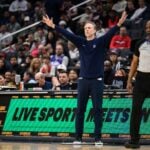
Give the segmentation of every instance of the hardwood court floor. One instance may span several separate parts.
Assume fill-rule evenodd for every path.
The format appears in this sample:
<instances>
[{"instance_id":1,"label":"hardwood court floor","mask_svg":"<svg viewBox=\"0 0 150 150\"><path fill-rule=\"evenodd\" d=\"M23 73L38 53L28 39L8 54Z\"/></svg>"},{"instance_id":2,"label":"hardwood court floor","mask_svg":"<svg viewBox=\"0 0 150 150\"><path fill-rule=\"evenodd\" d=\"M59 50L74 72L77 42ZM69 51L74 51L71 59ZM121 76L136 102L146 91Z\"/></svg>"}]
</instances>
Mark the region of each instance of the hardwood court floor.
<instances>
[{"instance_id":1,"label":"hardwood court floor","mask_svg":"<svg viewBox=\"0 0 150 150\"><path fill-rule=\"evenodd\" d=\"M91 145L87 146L89 145L85 145L78 147L80 146L76 146L76 147L72 145L63 145L60 143L61 144L52 143L48 144L42 143L19 143L11 142L13 143L9 142L0 142L0 150L128 150L126 149L122 146L115 146L105 145L102 147L96 147ZM141 146L140 150L150 150L150 146Z\"/></svg>"}]
</instances>

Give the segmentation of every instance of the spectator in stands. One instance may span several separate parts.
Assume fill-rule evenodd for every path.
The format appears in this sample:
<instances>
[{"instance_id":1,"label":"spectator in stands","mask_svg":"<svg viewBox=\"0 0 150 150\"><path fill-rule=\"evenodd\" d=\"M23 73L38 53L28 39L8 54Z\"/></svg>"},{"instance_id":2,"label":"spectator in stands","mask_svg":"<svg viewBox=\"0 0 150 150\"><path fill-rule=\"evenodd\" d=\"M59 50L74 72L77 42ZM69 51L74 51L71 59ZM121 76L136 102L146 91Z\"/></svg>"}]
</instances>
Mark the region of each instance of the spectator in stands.
<instances>
[{"instance_id":1,"label":"spectator in stands","mask_svg":"<svg viewBox=\"0 0 150 150\"><path fill-rule=\"evenodd\" d=\"M79 52L76 46L70 41L68 41L67 45L68 47L70 60L70 64L71 66L75 66L79 59Z\"/></svg>"},{"instance_id":2,"label":"spectator in stands","mask_svg":"<svg viewBox=\"0 0 150 150\"><path fill-rule=\"evenodd\" d=\"M12 55L9 60L10 69L13 71L14 69L19 75L20 71L20 68L17 61L17 57L14 55Z\"/></svg>"},{"instance_id":3,"label":"spectator in stands","mask_svg":"<svg viewBox=\"0 0 150 150\"><path fill-rule=\"evenodd\" d=\"M126 26L125 28L124 26L120 28L120 31L118 35L114 35L111 41L110 45L110 49L111 51L115 51L119 52L121 50L129 50L131 45L131 39L129 35L128 37Z\"/></svg>"},{"instance_id":4,"label":"spectator in stands","mask_svg":"<svg viewBox=\"0 0 150 150\"><path fill-rule=\"evenodd\" d=\"M112 8L114 4L113 0L107 0L106 3L106 10L108 11L112 10Z\"/></svg>"},{"instance_id":5,"label":"spectator in stands","mask_svg":"<svg viewBox=\"0 0 150 150\"><path fill-rule=\"evenodd\" d=\"M88 20L92 20L93 15L93 11L91 7L92 6L88 6L85 8L85 12L82 16L79 21L79 24L82 25Z\"/></svg>"},{"instance_id":6,"label":"spectator in stands","mask_svg":"<svg viewBox=\"0 0 150 150\"><path fill-rule=\"evenodd\" d=\"M24 74L23 79L23 81L26 85L26 83L36 83L36 82L33 75L28 71L27 70Z\"/></svg>"},{"instance_id":7,"label":"spectator in stands","mask_svg":"<svg viewBox=\"0 0 150 150\"><path fill-rule=\"evenodd\" d=\"M56 46L60 44L61 45L63 46L63 54L68 57L68 60L69 58L69 52L68 52L66 40L67 40L65 36L65 40L63 37L64 37L61 33L60 37L59 35L56 42ZM69 60L68 61L69 64Z\"/></svg>"},{"instance_id":8,"label":"spectator in stands","mask_svg":"<svg viewBox=\"0 0 150 150\"><path fill-rule=\"evenodd\" d=\"M5 86L5 79L1 74L0 77L0 86Z\"/></svg>"},{"instance_id":9,"label":"spectator in stands","mask_svg":"<svg viewBox=\"0 0 150 150\"><path fill-rule=\"evenodd\" d=\"M60 20L58 24L59 26L65 29L67 25L67 22L64 20Z\"/></svg>"},{"instance_id":10,"label":"spectator in stands","mask_svg":"<svg viewBox=\"0 0 150 150\"><path fill-rule=\"evenodd\" d=\"M30 32L27 36L27 39L26 39L29 44L30 42L30 48L33 49L34 41L34 35L31 33Z\"/></svg>"},{"instance_id":11,"label":"spectator in stands","mask_svg":"<svg viewBox=\"0 0 150 150\"><path fill-rule=\"evenodd\" d=\"M11 33L12 32L19 30L21 27L19 23L18 21L17 23L16 17L17 16L13 15L10 17L10 21L8 25L8 29Z\"/></svg>"},{"instance_id":12,"label":"spectator in stands","mask_svg":"<svg viewBox=\"0 0 150 150\"><path fill-rule=\"evenodd\" d=\"M73 69L72 68L69 72L68 76L69 78L69 82L72 83L77 83L78 79L78 75L77 70Z\"/></svg>"},{"instance_id":13,"label":"spectator in stands","mask_svg":"<svg viewBox=\"0 0 150 150\"><path fill-rule=\"evenodd\" d=\"M19 64L20 68L20 74L23 75L24 73L24 72L28 71L32 60L32 56L29 55L24 57L26 58Z\"/></svg>"},{"instance_id":14,"label":"spectator in stands","mask_svg":"<svg viewBox=\"0 0 150 150\"><path fill-rule=\"evenodd\" d=\"M120 61L118 59L118 53L116 52L110 52L108 56L110 58L108 58L112 63L112 69L115 71L119 69L120 69L121 65Z\"/></svg>"},{"instance_id":15,"label":"spectator in stands","mask_svg":"<svg viewBox=\"0 0 150 150\"><path fill-rule=\"evenodd\" d=\"M41 16L43 15L43 7L40 5L35 5L34 10L33 19L35 22L41 20Z\"/></svg>"},{"instance_id":16,"label":"spectator in stands","mask_svg":"<svg viewBox=\"0 0 150 150\"><path fill-rule=\"evenodd\" d=\"M39 57L42 59L42 57L48 56L50 56L46 54L45 46L41 44L38 46Z\"/></svg>"},{"instance_id":17,"label":"spectator in stands","mask_svg":"<svg viewBox=\"0 0 150 150\"><path fill-rule=\"evenodd\" d=\"M55 48L56 40L56 38L54 32L50 31L48 31L48 33L46 37L46 44L45 45L51 44L53 48Z\"/></svg>"},{"instance_id":18,"label":"spectator in stands","mask_svg":"<svg viewBox=\"0 0 150 150\"><path fill-rule=\"evenodd\" d=\"M5 61L4 63L3 59L0 58L0 74L3 75L4 75L6 70L7 70L5 67Z\"/></svg>"},{"instance_id":19,"label":"spectator in stands","mask_svg":"<svg viewBox=\"0 0 150 150\"><path fill-rule=\"evenodd\" d=\"M6 71L10 69L10 67L6 61L6 60L0 57L0 74L3 75L4 75Z\"/></svg>"},{"instance_id":20,"label":"spectator in stands","mask_svg":"<svg viewBox=\"0 0 150 150\"><path fill-rule=\"evenodd\" d=\"M104 83L106 87L112 85L114 74L115 72L112 68L112 62L109 60L105 60L104 63Z\"/></svg>"},{"instance_id":21,"label":"spectator in stands","mask_svg":"<svg viewBox=\"0 0 150 150\"><path fill-rule=\"evenodd\" d=\"M106 31L102 26L102 21L98 19L99 20L95 21L97 29L96 34L96 36L97 38L103 36L106 32Z\"/></svg>"},{"instance_id":22,"label":"spectator in stands","mask_svg":"<svg viewBox=\"0 0 150 150\"><path fill-rule=\"evenodd\" d=\"M146 19L149 19L150 15L150 14L146 14L150 12L149 11L148 9L149 9L146 4L145 0L138 0L139 8L135 10L134 14L130 17L130 20Z\"/></svg>"},{"instance_id":23,"label":"spectator in stands","mask_svg":"<svg viewBox=\"0 0 150 150\"><path fill-rule=\"evenodd\" d=\"M20 83L16 83L16 75L18 75L16 71L17 70L12 70L11 74L11 78L12 82L16 85ZM21 75L20 77L20 82L21 80ZM20 75L20 74L19 73L19 75Z\"/></svg>"},{"instance_id":24,"label":"spectator in stands","mask_svg":"<svg viewBox=\"0 0 150 150\"><path fill-rule=\"evenodd\" d=\"M46 38L47 32L43 27L39 26L34 34L34 39L38 38L38 39L40 43L40 44L45 45L46 41Z\"/></svg>"},{"instance_id":25,"label":"spectator in stands","mask_svg":"<svg viewBox=\"0 0 150 150\"><path fill-rule=\"evenodd\" d=\"M115 89L125 89L126 87L127 76L125 71L123 69L119 69L117 70L116 70L113 80L112 84L112 88Z\"/></svg>"},{"instance_id":26,"label":"spectator in stands","mask_svg":"<svg viewBox=\"0 0 150 150\"><path fill-rule=\"evenodd\" d=\"M27 11L28 7L28 2L25 0L14 0L11 4L9 8L9 11L12 12L22 12Z\"/></svg>"},{"instance_id":27,"label":"spectator in stands","mask_svg":"<svg viewBox=\"0 0 150 150\"><path fill-rule=\"evenodd\" d=\"M57 43L59 44L56 44L55 55L51 55L51 58L50 56L52 66L56 67L56 69L59 64L64 64L67 68L67 66L69 62L69 58L68 57L64 55L64 47L61 43Z\"/></svg>"},{"instance_id":28,"label":"spectator in stands","mask_svg":"<svg viewBox=\"0 0 150 150\"><path fill-rule=\"evenodd\" d=\"M71 69L69 72L68 76L69 78L70 90L77 90L78 86L78 74L76 69Z\"/></svg>"},{"instance_id":29,"label":"spectator in stands","mask_svg":"<svg viewBox=\"0 0 150 150\"><path fill-rule=\"evenodd\" d=\"M37 82L39 87L40 87L44 90L48 90L52 89L52 83L45 80L45 75L43 73L39 72L35 74L35 79Z\"/></svg>"},{"instance_id":30,"label":"spectator in stands","mask_svg":"<svg viewBox=\"0 0 150 150\"><path fill-rule=\"evenodd\" d=\"M9 87L16 87L16 85L12 80L12 72L8 70L9 71L6 71L4 76L5 78L5 85Z\"/></svg>"},{"instance_id":31,"label":"spectator in stands","mask_svg":"<svg viewBox=\"0 0 150 150\"><path fill-rule=\"evenodd\" d=\"M146 24L145 30L146 34L145 38L139 41L136 46L132 61L131 66L128 77L127 85L127 89L129 93L132 93L133 91L132 110L130 124L130 138L131 138L129 142L125 144L126 149L127 148L134 149L140 148L140 142L139 144L140 136L140 132L139 134L140 128L140 124L142 120L143 112L143 107L142 107L147 97L149 97L150 93L150 20L148 20ZM135 74L136 74L136 80L134 86L134 90L133 88L132 81Z\"/></svg>"},{"instance_id":32,"label":"spectator in stands","mask_svg":"<svg viewBox=\"0 0 150 150\"><path fill-rule=\"evenodd\" d=\"M136 9L134 4L133 0L128 0L127 3L127 5L126 10L128 14L127 19L131 19L130 18L134 13Z\"/></svg>"},{"instance_id":33,"label":"spectator in stands","mask_svg":"<svg viewBox=\"0 0 150 150\"><path fill-rule=\"evenodd\" d=\"M23 46L23 50L25 54L23 55L27 56L31 53L29 52L30 50L30 43L26 41L22 44Z\"/></svg>"},{"instance_id":34,"label":"spectator in stands","mask_svg":"<svg viewBox=\"0 0 150 150\"><path fill-rule=\"evenodd\" d=\"M40 39L38 38L37 37L34 41L33 45L31 49L30 55L34 58L39 57L39 51Z\"/></svg>"},{"instance_id":35,"label":"spectator in stands","mask_svg":"<svg viewBox=\"0 0 150 150\"><path fill-rule=\"evenodd\" d=\"M125 9L127 5L127 1L125 0L117 0L116 3L114 3L113 7L112 5L112 10L114 10L119 13L123 13L121 12L125 11Z\"/></svg>"},{"instance_id":36,"label":"spectator in stands","mask_svg":"<svg viewBox=\"0 0 150 150\"><path fill-rule=\"evenodd\" d=\"M41 62L39 58L33 58L30 65L29 70L29 71L33 76L40 71L41 63Z\"/></svg>"},{"instance_id":37,"label":"spectator in stands","mask_svg":"<svg viewBox=\"0 0 150 150\"><path fill-rule=\"evenodd\" d=\"M62 72L67 72L67 67L63 64L61 64L56 67L58 68L54 68L53 66L51 74L52 78L52 81L54 89L59 91L60 89L61 91L59 84L60 86L59 79L59 74Z\"/></svg>"},{"instance_id":38,"label":"spectator in stands","mask_svg":"<svg viewBox=\"0 0 150 150\"><path fill-rule=\"evenodd\" d=\"M110 28L114 27L117 23L119 19L116 12L113 10L112 10L108 12L108 17L107 21L108 19L107 26L109 28Z\"/></svg>"},{"instance_id":39,"label":"spectator in stands","mask_svg":"<svg viewBox=\"0 0 150 150\"><path fill-rule=\"evenodd\" d=\"M50 27L63 34L79 48L81 64L80 79L79 83L78 84L78 102L76 118L76 139L73 144L81 144L82 140L83 127L84 123L84 114L86 110L86 106L88 101L89 95L90 93L92 97L92 98L94 114L95 132L95 145L102 145L101 138L102 113L100 113L102 110L102 99L104 84L103 86L103 81L104 69L103 71L104 62L105 50L110 39L115 33L120 26L122 25L126 18L126 13L123 13L121 18L115 27L110 30L109 31L105 36L98 38L94 37L96 36L96 25L92 22L87 22L84 26L84 33L86 37L86 38L81 37L71 33L59 27L54 24L52 19L51 18L50 20L48 16L43 16L43 23L47 24Z\"/></svg>"},{"instance_id":40,"label":"spectator in stands","mask_svg":"<svg viewBox=\"0 0 150 150\"><path fill-rule=\"evenodd\" d=\"M44 56L49 56L53 54L54 52L54 50L51 43L47 44L45 47L45 51Z\"/></svg>"},{"instance_id":41,"label":"spectator in stands","mask_svg":"<svg viewBox=\"0 0 150 150\"><path fill-rule=\"evenodd\" d=\"M0 28L0 39L4 38L5 39L1 40L0 41L0 48L2 48L6 47L10 45L13 39L14 38L10 35L9 37L10 31L9 33L8 29L6 25L1 25ZM6 36L9 36L5 38L4 37Z\"/></svg>"},{"instance_id":42,"label":"spectator in stands","mask_svg":"<svg viewBox=\"0 0 150 150\"><path fill-rule=\"evenodd\" d=\"M3 13L3 15L0 20L0 25L2 25L6 24L4 25L9 24L9 19L10 21L9 17L10 19L10 15L9 11L5 10Z\"/></svg>"},{"instance_id":43,"label":"spectator in stands","mask_svg":"<svg viewBox=\"0 0 150 150\"><path fill-rule=\"evenodd\" d=\"M31 21L30 16L25 16L23 20L23 25L24 27L30 25L31 23Z\"/></svg>"},{"instance_id":44,"label":"spectator in stands","mask_svg":"<svg viewBox=\"0 0 150 150\"><path fill-rule=\"evenodd\" d=\"M55 69L56 73L55 76L58 77L60 72L66 72L67 71L67 67L63 64L59 64L61 65L58 65L56 71Z\"/></svg>"},{"instance_id":45,"label":"spectator in stands","mask_svg":"<svg viewBox=\"0 0 150 150\"><path fill-rule=\"evenodd\" d=\"M40 69L40 73L41 71L46 77L50 77L51 75L52 68L49 56L45 57L43 57L42 60L42 64Z\"/></svg>"},{"instance_id":46,"label":"spectator in stands","mask_svg":"<svg viewBox=\"0 0 150 150\"><path fill-rule=\"evenodd\" d=\"M68 73L66 72L60 72L58 76L58 78L60 85L59 86L61 90L69 90L70 88L69 80L68 75Z\"/></svg>"}]
</instances>

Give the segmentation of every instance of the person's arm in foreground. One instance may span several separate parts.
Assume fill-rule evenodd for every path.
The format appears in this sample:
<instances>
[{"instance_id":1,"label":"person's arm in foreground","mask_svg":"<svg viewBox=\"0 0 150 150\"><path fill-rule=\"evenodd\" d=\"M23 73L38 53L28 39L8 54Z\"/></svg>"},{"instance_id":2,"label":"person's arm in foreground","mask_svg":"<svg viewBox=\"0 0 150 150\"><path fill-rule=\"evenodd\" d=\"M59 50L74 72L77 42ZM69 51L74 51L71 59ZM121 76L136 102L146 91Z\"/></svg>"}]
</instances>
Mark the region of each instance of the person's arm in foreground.
<instances>
[{"instance_id":1,"label":"person's arm in foreground","mask_svg":"<svg viewBox=\"0 0 150 150\"><path fill-rule=\"evenodd\" d=\"M53 21L53 18L49 18L46 14L46 16L43 16L43 18L42 22L44 23L51 28L54 29L65 36L66 38L72 42L77 46L80 44L82 38L81 37L74 34L60 27L55 25Z\"/></svg>"},{"instance_id":2,"label":"person's arm in foreground","mask_svg":"<svg viewBox=\"0 0 150 150\"><path fill-rule=\"evenodd\" d=\"M122 15L117 24L117 25L112 28L103 36L101 36L105 39L104 40L105 45L107 45L110 40L116 32L117 30L118 32L118 30L125 21L127 17L127 13L124 11L122 14ZM101 38L101 37L100 36L100 38Z\"/></svg>"}]
</instances>

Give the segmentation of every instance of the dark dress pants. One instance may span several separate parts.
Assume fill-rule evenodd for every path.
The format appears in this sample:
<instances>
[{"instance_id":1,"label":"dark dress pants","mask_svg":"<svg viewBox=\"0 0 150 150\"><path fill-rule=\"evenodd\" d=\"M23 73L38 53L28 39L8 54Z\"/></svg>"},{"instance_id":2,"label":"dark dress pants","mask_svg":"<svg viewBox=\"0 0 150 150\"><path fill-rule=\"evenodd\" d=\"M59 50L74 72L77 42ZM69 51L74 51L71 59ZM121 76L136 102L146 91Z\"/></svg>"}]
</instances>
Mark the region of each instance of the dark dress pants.
<instances>
[{"instance_id":1,"label":"dark dress pants","mask_svg":"<svg viewBox=\"0 0 150 150\"><path fill-rule=\"evenodd\" d=\"M94 121L95 127L94 133L95 137L95 140L97 140L101 138L102 119L102 106L103 88L103 79L101 78L89 79L81 78L83 79L79 79L78 86L78 99L77 104L76 121L75 125L76 129L76 138L82 138L83 131L84 125L84 114L86 110L87 103L89 98L89 95L91 95L93 108Z\"/></svg>"}]
</instances>

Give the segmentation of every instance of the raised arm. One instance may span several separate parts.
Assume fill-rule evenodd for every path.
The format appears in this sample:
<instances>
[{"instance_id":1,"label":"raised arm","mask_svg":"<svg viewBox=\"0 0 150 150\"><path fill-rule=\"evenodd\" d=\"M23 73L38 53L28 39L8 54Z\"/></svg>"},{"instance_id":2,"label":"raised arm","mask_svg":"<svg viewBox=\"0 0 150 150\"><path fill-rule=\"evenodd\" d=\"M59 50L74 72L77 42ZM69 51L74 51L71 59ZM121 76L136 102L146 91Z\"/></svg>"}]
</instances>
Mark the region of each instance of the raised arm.
<instances>
[{"instance_id":1,"label":"raised arm","mask_svg":"<svg viewBox=\"0 0 150 150\"><path fill-rule=\"evenodd\" d=\"M46 14L46 16L43 16L43 18L42 22L45 23L45 24L53 29L54 29L63 35L69 40L73 43L78 47L80 46L83 39L83 38L72 33L62 28L60 28L60 27L55 25L53 21L53 18L49 18Z\"/></svg>"},{"instance_id":2,"label":"raised arm","mask_svg":"<svg viewBox=\"0 0 150 150\"><path fill-rule=\"evenodd\" d=\"M122 15L117 24L117 25L112 28L103 36L101 37L105 38L102 40L104 40L104 44L107 44L104 46L108 45L108 44L113 36L118 30L124 22L125 21L127 17L127 13L124 11L122 14Z\"/></svg>"}]
</instances>

